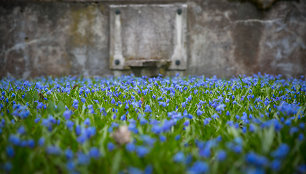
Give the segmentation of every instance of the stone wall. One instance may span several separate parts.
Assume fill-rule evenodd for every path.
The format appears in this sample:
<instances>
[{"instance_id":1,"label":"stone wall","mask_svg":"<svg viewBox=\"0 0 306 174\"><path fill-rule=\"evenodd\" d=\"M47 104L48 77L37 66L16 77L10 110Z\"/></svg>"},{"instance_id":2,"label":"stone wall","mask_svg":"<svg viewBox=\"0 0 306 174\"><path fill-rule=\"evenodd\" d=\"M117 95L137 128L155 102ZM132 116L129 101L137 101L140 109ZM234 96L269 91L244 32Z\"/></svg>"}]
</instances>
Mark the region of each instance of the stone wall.
<instances>
[{"instance_id":1,"label":"stone wall","mask_svg":"<svg viewBox=\"0 0 306 174\"><path fill-rule=\"evenodd\" d=\"M197 1L189 2L189 12L190 60L188 72L192 74L216 74L223 76L242 73L247 74L261 72L274 74L297 75L306 73L306 6L305 1L299 3L295 2L279 2L275 4L269 9L265 11L258 10L255 6L249 3L236 3L216 1Z\"/></svg>"},{"instance_id":2,"label":"stone wall","mask_svg":"<svg viewBox=\"0 0 306 174\"><path fill-rule=\"evenodd\" d=\"M149 3L187 3L187 69L181 72L186 75L216 75L220 77L228 77L239 74L250 74L260 72L274 74L282 74L289 76L306 75L306 2L302 0L298 2L288 1L278 1L268 8L262 9L252 3L248 2L221 0L192 0L186 1L160 0ZM119 4L123 2L115 1L65 1L61 2L55 1L42 2L38 1L17 0L13 1L4 1L0 3L0 78L10 75L21 78L26 78L44 75L74 75L81 74L86 76L103 75L112 75L113 71L109 67L109 42L110 24L109 5L114 3ZM131 3L145 3L149 2L139 0ZM153 24L158 19L152 18ZM167 74L176 73L171 71Z\"/></svg>"}]
</instances>

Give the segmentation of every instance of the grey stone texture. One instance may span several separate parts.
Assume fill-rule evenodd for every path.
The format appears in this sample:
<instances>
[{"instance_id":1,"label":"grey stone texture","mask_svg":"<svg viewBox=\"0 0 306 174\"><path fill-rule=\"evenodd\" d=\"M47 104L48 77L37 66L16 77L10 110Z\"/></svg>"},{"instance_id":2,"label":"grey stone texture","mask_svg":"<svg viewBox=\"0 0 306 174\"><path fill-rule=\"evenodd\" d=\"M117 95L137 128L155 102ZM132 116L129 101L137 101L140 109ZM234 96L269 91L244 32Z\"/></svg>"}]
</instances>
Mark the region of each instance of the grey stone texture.
<instances>
[{"instance_id":1,"label":"grey stone texture","mask_svg":"<svg viewBox=\"0 0 306 174\"><path fill-rule=\"evenodd\" d=\"M250 74L258 72L291 76L306 75L306 0L297 1L255 0L250 2L222 0L157 0L153 1L143 0L117 1L68 0L64 1L43 1L13 0L13 1L0 1L0 77L13 76L20 78L27 78L45 75L59 76L66 75L104 76L132 72L132 70L121 71L110 69L110 43L111 5L130 4L145 4L149 6L153 4L171 4L182 3L187 5L186 13L186 42L187 66L185 70L179 70L180 74L187 75L200 75L224 77L229 77L240 74ZM175 42L175 15L166 20L161 13L161 9L148 8L149 10L141 19L131 8L129 14L121 18L121 22L124 26L121 32L122 38L138 38L140 41L124 40L123 45L123 53L141 58L155 59L159 55L163 55L170 60ZM150 39L141 40L150 32L164 34L162 38L152 38L152 43L160 49L149 50L148 44ZM138 19L150 21L144 23L143 29L152 27L152 31L139 29L136 33L133 25L126 21L134 22ZM170 75L179 72L165 68L158 71ZM160 25L160 20L168 25ZM134 33L135 37L127 36ZM166 47L161 46L164 42Z\"/></svg>"}]
</instances>

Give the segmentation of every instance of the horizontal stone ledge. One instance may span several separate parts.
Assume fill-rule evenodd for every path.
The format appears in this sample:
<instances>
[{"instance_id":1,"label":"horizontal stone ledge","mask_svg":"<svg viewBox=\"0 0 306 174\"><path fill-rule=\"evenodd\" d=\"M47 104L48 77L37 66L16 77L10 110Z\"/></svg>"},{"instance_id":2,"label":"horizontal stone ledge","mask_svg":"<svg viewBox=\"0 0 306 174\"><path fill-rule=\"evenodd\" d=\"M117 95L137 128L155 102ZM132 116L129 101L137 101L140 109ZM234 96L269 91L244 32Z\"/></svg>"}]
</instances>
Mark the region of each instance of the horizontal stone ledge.
<instances>
[{"instance_id":1,"label":"horizontal stone ledge","mask_svg":"<svg viewBox=\"0 0 306 174\"><path fill-rule=\"evenodd\" d=\"M8 3L21 2L68 2L75 3L73 2L90 3L109 3L118 4L118 3L122 4L139 3L145 3L149 4L156 3L168 3L183 2L187 2L187 0L2 0L0 1Z\"/></svg>"}]
</instances>

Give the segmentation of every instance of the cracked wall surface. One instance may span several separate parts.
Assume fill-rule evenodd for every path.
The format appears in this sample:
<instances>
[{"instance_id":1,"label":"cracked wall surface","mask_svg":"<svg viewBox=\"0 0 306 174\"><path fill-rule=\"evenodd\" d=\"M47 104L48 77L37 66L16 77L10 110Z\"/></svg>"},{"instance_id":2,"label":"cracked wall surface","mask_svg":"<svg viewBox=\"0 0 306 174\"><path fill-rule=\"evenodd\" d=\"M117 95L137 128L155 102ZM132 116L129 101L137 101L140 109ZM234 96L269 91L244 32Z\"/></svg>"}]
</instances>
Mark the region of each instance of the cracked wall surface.
<instances>
[{"instance_id":1,"label":"cracked wall surface","mask_svg":"<svg viewBox=\"0 0 306 174\"><path fill-rule=\"evenodd\" d=\"M21 3L11 4L9 3L0 5L0 32L3 36L0 39L0 76L5 76L10 75L25 78L46 75L52 75L56 76L65 75L110 75L111 71L108 68L108 21L107 10L103 4L65 3Z\"/></svg>"},{"instance_id":2,"label":"cracked wall surface","mask_svg":"<svg viewBox=\"0 0 306 174\"><path fill-rule=\"evenodd\" d=\"M279 1L274 3L272 7L266 10L261 10L251 3L225 0L189 0L184 1L187 5L187 70L181 72L186 75L205 75L209 76L216 75L220 77L228 77L239 74L250 74L258 72L291 76L306 75L306 1ZM113 71L109 69L109 7L111 3L107 1L95 2L29 2L25 0L20 1L0 3L0 78L10 75L21 78L26 78L47 75L59 76L64 75L83 75L87 76L102 75L112 75ZM158 18L151 17L152 24L158 23ZM170 35L173 33L164 33Z\"/></svg>"},{"instance_id":3,"label":"cracked wall surface","mask_svg":"<svg viewBox=\"0 0 306 174\"><path fill-rule=\"evenodd\" d=\"M189 26L188 30L190 39L189 40L190 53L188 74L199 74L217 75L226 77L239 74L250 74L258 72L274 74L283 74L287 76L297 76L302 74L306 75L306 52L305 48L306 38L306 6L305 2L279 2L272 8L266 11L261 11L251 4L247 3L236 3L225 1L199 1L195 1L189 2Z\"/></svg>"}]
</instances>

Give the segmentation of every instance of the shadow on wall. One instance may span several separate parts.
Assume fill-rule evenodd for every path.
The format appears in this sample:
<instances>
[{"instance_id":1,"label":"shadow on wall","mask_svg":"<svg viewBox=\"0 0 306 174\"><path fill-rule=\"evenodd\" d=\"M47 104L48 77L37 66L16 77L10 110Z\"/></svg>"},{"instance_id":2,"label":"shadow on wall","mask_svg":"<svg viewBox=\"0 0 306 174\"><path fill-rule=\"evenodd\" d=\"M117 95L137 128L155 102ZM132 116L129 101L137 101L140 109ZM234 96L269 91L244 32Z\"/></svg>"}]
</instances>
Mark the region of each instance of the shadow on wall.
<instances>
[{"instance_id":1,"label":"shadow on wall","mask_svg":"<svg viewBox=\"0 0 306 174\"><path fill-rule=\"evenodd\" d=\"M292 1L298 2L301 0L230 0L228 1L235 2L250 2L254 4L259 10L267 10L271 9L273 5L274 5L278 2L283 1L289 1L294 2Z\"/></svg>"}]
</instances>

